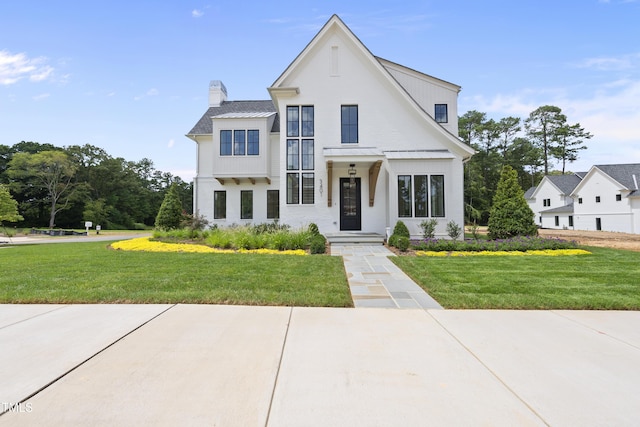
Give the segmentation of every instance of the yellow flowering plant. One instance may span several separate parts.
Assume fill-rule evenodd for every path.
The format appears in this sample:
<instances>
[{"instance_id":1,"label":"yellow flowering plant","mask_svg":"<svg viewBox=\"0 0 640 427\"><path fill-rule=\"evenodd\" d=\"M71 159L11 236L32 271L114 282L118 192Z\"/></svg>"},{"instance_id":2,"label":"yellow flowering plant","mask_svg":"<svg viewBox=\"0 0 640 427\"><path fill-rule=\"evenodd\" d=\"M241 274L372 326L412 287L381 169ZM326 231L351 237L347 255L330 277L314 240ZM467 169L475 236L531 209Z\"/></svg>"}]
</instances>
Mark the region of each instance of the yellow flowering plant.
<instances>
[{"instance_id":1,"label":"yellow flowering plant","mask_svg":"<svg viewBox=\"0 0 640 427\"><path fill-rule=\"evenodd\" d=\"M111 248L118 250L129 251L162 252L202 253L243 253L266 254L301 255L307 255L306 251L300 249L296 250L283 250L283 251L268 249L253 249L249 250L245 249L236 250L230 249L220 249L200 244L178 243L169 243L157 241L153 241L148 237L143 237L115 242L111 244Z\"/></svg>"}]
</instances>

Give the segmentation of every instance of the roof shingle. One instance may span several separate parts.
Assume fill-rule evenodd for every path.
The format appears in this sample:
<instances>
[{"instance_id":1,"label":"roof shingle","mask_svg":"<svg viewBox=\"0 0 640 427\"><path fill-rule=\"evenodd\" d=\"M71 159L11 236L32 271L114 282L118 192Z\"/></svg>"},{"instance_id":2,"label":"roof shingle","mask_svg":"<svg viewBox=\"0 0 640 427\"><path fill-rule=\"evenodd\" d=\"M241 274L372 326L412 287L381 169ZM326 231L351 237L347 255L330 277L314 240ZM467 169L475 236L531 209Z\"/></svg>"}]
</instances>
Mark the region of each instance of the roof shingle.
<instances>
[{"instance_id":1,"label":"roof shingle","mask_svg":"<svg viewBox=\"0 0 640 427\"><path fill-rule=\"evenodd\" d=\"M261 101L225 101L218 107L210 107L195 125L188 133L188 135L201 135L212 134L213 130L212 117L228 114L251 113L276 113L276 108L271 100L265 100ZM277 115L271 131L275 132L279 131L279 120Z\"/></svg>"}]
</instances>

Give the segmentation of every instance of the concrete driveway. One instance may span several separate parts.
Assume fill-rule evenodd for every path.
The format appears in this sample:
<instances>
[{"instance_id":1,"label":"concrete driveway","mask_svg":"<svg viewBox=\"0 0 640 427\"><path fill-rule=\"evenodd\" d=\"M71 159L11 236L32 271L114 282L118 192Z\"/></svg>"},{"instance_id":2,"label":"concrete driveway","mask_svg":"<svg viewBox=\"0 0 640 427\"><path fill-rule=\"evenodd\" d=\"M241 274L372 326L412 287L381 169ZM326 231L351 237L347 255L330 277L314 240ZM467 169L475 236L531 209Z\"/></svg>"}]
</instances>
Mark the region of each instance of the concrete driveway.
<instances>
[{"instance_id":1,"label":"concrete driveway","mask_svg":"<svg viewBox=\"0 0 640 427\"><path fill-rule=\"evenodd\" d=\"M564 426L640 425L640 312L399 310L224 306L208 305L1 305L0 310L0 425L69 425L341 426L542 425Z\"/></svg>"}]
</instances>

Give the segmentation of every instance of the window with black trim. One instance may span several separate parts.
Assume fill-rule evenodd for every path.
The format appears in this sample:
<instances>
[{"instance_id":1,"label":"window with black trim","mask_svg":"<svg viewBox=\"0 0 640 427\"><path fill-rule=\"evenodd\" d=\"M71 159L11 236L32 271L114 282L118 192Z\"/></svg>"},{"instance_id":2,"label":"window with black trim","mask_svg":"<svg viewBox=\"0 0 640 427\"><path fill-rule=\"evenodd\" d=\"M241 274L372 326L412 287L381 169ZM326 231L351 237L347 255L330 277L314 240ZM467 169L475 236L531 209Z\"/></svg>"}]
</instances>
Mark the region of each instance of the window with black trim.
<instances>
[{"instance_id":1,"label":"window with black trim","mask_svg":"<svg viewBox=\"0 0 640 427\"><path fill-rule=\"evenodd\" d=\"M246 134L245 130L234 130L234 156L245 155L246 143Z\"/></svg>"},{"instance_id":2,"label":"window with black trim","mask_svg":"<svg viewBox=\"0 0 640 427\"><path fill-rule=\"evenodd\" d=\"M448 123L448 105L446 104L435 104L434 113L435 121L439 123Z\"/></svg>"},{"instance_id":3,"label":"window with black trim","mask_svg":"<svg viewBox=\"0 0 640 427\"><path fill-rule=\"evenodd\" d=\"M398 217L412 217L411 196L412 198L411 189L411 175L398 175Z\"/></svg>"},{"instance_id":4,"label":"window with black trim","mask_svg":"<svg viewBox=\"0 0 640 427\"><path fill-rule=\"evenodd\" d=\"M554 218L555 222L555 226L559 226L559 216L555 216Z\"/></svg>"},{"instance_id":5,"label":"window with black trim","mask_svg":"<svg viewBox=\"0 0 640 427\"><path fill-rule=\"evenodd\" d=\"M232 130L220 130L220 156L228 156L232 155Z\"/></svg>"},{"instance_id":6,"label":"window with black trim","mask_svg":"<svg viewBox=\"0 0 640 427\"><path fill-rule=\"evenodd\" d=\"M314 204L315 180L314 172L315 166L314 143L314 106L287 106L287 129L286 152L286 169L292 173L287 173L286 187L287 191L286 198L287 204Z\"/></svg>"},{"instance_id":7,"label":"window with black trim","mask_svg":"<svg viewBox=\"0 0 640 427\"><path fill-rule=\"evenodd\" d=\"M582 197L578 198L578 204L582 204L583 203L583 199L581 198Z\"/></svg>"},{"instance_id":8,"label":"window with black trim","mask_svg":"<svg viewBox=\"0 0 640 427\"><path fill-rule=\"evenodd\" d=\"M226 191L214 191L214 219L226 219Z\"/></svg>"},{"instance_id":9,"label":"window with black trim","mask_svg":"<svg viewBox=\"0 0 640 427\"><path fill-rule=\"evenodd\" d=\"M341 143L345 144L348 143L358 143L358 105L341 105Z\"/></svg>"},{"instance_id":10,"label":"window with black trim","mask_svg":"<svg viewBox=\"0 0 640 427\"><path fill-rule=\"evenodd\" d=\"M621 201L622 199L622 195L620 194L616 194L616 201Z\"/></svg>"},{"instance_id":11,"label":"window with black trim","mask_svg":"<svg viewBox=\"0 0 640 427\"><path fill-rule=\"evenodd\" d=\"M253 190L241 190L241 219L253 219Z\"/></svg>"},{"instance_id":12,"label":"window with black trim","mask_svg":"<svg viewBox=\"0 0 640 427\"><path fill-rule=\"evenodd\" d=\"M595 198L595 202L598 203L600 203L601 199L600 196L596 196Z\"/></svg>"},{"instance_id":13,"label":"window with black trim","mask_svg":"<svg viewBox=\"0 0 640 427\"><path fill-rule=\"evenodd\" d=\"M259 155L259 130L247 130L247 155Z\"/></svg>"},{"instance_id":14,"label":"window with black trim","mask_svg":"<svg viewBox=\"0 0 640 427\"><path fill-rule=\"evenodd\" d=\"M575 226L574 225L573 220L573 216L569 215L571 216L568 216L568 225L571 227Z\"/></svg>"},{"instance_id":15,"label":"window with black trim","mask_svg":"<svg viewBox=\"0 0 640 427\"><path fill-rule=\"evenodd\" d=\"M445 196L444 179L444 175L431 175L430 179L431 183L430 193L431 197L431 217L445 217Z\"/></svg>"},{"instance_id":16,"label":"window with black trim","mask_svg":"<svg viewBox=\"0 0 640 427\"><path fill-rule=\"evenodd\" d=\"M415 213L415 217L428 217L428 175L417 175L413 177L415 181L414 186L414 197Z\"/></svg>"},{"instance_id":17,"label":"window with black trim","mask_svg":"<svg viewBox=\"0 0 640 427\"><path fill-rule=\"evenodd\" d=\"M279 190L267 190L267 219L279 219Z\"/></svg>"}]
</instances>

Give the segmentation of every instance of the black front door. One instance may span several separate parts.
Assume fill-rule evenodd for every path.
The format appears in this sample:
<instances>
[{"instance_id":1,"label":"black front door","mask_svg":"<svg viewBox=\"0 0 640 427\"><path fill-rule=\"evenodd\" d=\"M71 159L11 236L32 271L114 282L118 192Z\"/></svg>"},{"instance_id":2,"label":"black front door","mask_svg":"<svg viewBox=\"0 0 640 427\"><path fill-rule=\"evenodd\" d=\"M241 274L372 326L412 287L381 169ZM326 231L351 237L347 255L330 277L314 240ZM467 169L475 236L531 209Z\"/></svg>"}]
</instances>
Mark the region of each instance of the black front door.
<instances>
[{"instance_id":1,"label":"black front door","mask_svg":"<svg viewBox=\"0 0 640 427\"><path fill-rule=\"evenodd\" d=\"M360 178L355 178L352 186L350 178L340 178L340 230L361 230L361 203Z\"/></svg>"}]
</instances>

